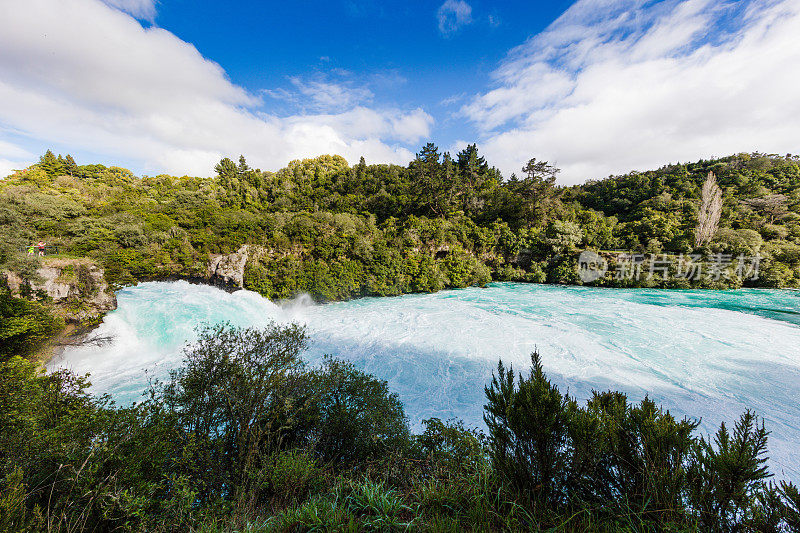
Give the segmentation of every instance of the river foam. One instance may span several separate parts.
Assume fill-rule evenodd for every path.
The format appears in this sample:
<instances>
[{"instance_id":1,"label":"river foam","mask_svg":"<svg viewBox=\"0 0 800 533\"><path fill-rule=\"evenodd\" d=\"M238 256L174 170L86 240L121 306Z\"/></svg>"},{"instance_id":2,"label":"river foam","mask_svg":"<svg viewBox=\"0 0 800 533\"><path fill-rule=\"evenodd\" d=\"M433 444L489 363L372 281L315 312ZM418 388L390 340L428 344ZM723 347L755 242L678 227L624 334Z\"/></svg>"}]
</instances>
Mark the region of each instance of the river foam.
<instances>
[{"instance_id":1,"label":"river foam","mask_svg":"<svg viewBox=\"0 0 800 533\"><path fill-rule=\"evenodd\" d=\"M403 401L414 426L427 417L461 418L469 425L482 426L483 389L500 359L522 371L530 367L530 353L538 347L549 377L565 391L583 400L595 389L619 389L637 401L646 394L679 416L702 417L702 431L712 433L722 420L731 425L747 407L765 418L770 437L771 468L780 478L800 479L800 292L751 290L718 292L601 289L502 283L490 287L388 298L370 298L316 306L307 297L278 305L251 292L240 291L230 294L212 287L179 282L152 282L119 291L118 306L92 335L114 337L108 345L71 348L48 366L65 366L80 373L91 372L94 391L111 393L121 403L137 400L150 378L162 378L180 363L183 344L195 338L195 328L204 323L229 322L243 327L295 321L307 325L312 341L306 359L314 365L325 353L353 361L358 367L387 380Z\"/></svg>"}]
</instances>

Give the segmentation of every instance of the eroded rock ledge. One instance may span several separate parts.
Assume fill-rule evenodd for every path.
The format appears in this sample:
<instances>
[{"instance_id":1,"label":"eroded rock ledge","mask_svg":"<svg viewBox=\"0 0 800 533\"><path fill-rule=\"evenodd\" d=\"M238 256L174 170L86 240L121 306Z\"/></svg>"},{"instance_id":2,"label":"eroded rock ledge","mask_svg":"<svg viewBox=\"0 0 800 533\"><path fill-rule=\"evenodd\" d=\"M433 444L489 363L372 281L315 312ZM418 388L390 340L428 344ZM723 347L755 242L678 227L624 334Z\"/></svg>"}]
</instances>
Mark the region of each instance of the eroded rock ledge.
<instances>
[{"instance_id":1,"label":"eroded rock ledge","mask_svg":"<svg viewBox=\"0 0 800 533\"><path fill-rule=\"evenodd\" d=\"M32 296L44 296L51 299L57 311L67 323L84 324L98 320L107 312L116 309L117 303L115 295L105 278L103 269L89 259L83 258L79 259L45 258L37 270L35 278L26 283L17 275L11 272L5 272L8 285L13 295L20 296L30 292Z\"/></svg>"},{"instance_id":2,"label":"eroded rock ledge","mask_svg":"<svg viewBox=\"0 0 800 533\"><path fill-rule=\"evenodd\" d=\"M246 264L250 254L250 250L248 245L242 245L237 251L226 255L211 255L207 271L208 279L211 284L228 290L244 289L244 272Z\"/></svg>"}]
</instances>

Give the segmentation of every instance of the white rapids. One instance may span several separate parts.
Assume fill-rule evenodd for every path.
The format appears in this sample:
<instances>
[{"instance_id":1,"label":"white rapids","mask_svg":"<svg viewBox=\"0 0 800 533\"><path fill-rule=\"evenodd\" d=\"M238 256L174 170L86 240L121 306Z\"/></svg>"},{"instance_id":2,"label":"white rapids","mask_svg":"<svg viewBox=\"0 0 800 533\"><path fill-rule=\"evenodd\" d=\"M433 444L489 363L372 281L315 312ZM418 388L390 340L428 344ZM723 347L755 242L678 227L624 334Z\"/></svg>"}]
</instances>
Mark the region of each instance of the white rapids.
<instances>
[{"instance_id":1,"label":"white rapids","mask_svg":"<svg viewBox=\"0 0 800 533\"><path fill-rule=\"evenodd\" d=\"M195 338L198 325L225 322L240 326L258 326L295 321L306 325L312 341L305 359L314 365L325 353L354 362L358 367L388 381L391 389L399 394L414 427L427 417L462 418L467 425L482 426L484 389L499 359L521 371L530 367L530 353L538 348L549 377L563 390L583 401L595 390L615 389L626 392L633 401L646 394L678 416L702 418L701 431L712 434L723 420L730 426L747 407L764 417L770 436L770 466L777 478L800 480L800 293L776 290L708 291L620 290L505 283L480 288L387 298L368 298L316 306L307 296L279 305L246 290L230 294L212 287L179 282L150 282L118 292L118 309L108 315L93 335L113 337L110 344L70 348L49 364L50 369L61 366L90 375L94 392L109 393L121 404L139 399L151 378L162 378L182 361L182 347Z\"/></svg>"}]
</instances>

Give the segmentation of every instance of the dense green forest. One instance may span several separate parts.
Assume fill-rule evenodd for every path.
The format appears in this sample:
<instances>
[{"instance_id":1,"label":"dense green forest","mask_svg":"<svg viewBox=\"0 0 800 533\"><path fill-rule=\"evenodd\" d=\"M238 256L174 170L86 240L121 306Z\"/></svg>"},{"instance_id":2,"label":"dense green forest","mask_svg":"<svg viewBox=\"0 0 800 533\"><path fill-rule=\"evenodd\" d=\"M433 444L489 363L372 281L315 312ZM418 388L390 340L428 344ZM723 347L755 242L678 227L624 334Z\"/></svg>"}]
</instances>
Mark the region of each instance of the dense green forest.
<instances>
[{"instance_id":1,"label":"dense green forest","mask_svg":"<svg viewBox=\"0 0 800 533\"><path fill-rule=\"evenodd\" d=\"M505 178L470 146L453 157L428 144L408 166L349 164L337 155L297 161L274 173L250 168L244 158L220 161L213 177L137 177L123 168L76 164L72 157L46 153L39 162L0 181L0 272L0 357L0 531L295 531L488 530L635 531L654 530L769 531L800 527L800 496L793 485L771 483L765 465L768 430L749 412L710 439L698 434L695 420L678 420L649 400L633 405L620 392L599 392L584 406L557 390L543 374L536 354L529 376L500 366L486 392L485 433L455 421L428 420L421 435L411 434L399 399L381 381L333 358L317 369L304 366L305 331L295 326L246 331L219 325L205 331L167 382L153 384L143 403L123 408L87 392L88 379L65 372L43 375L39 363L24 359L76 317L98 290L91 266L98 265L113 288L145 280L178 278L209 282L209 261L248 246L242 285L275 300L306 293L320 301L458 288L496 280L580 284L578 253L587 248L608 260L608 270L591 284L602 286L683 288L800 287L800 157L744 154L613 177L570 187L557 185L558 168L532 158L519 174ZM42 266L54 259L67 261L58 275L79 288L60 309L38 284ZM642 276L618 276L627 253L640 255ZM758 257L758 275L739 276L735 256ZM687 258L702 267L693 278L682 273ZM27 251L40 240L50 248L44 258ZM88 328L100 317L85 315Z\"/></svg>"},{"instance_id":2,"label":"dense green forest","mask_svg":"<svg viewBox=\"0 0 800 533\"><path fill-rule=\"evenodd\" d=\"M634 279L616 275L613 265L595 285L623 286L733 288L741 286L790 287L800 286L800 157L744 154L613 177L568 188L556 185L557 168L533 159L516 175L506 179L483 159L473 144L452 158L428 143L408 166L357 164L351 167L337 155L293 162L275 173L250 168L242 157L238 164L223 158L213 178L159 176L137 178L123 168L75 164L72 158L45 154L40 163L0 181L0 229L3 233L0 266L30 276L36 263L18 252L42 239L67 256L90 257L103 266L110 281L121 286L149 279L203 277L211 254L229 254L245 244L258 246L247 262L243 285L269 298L289 298L303 291L322 301L369 295L391 295L484 284L492 279L556 283L581 283L577 273L577 253L584 248L602 251L624 250L667 259L674 274L681 254L698 254L700 263L717 255L761 257L757 280L735 275L733 263L720 273L707 268L693 279L660 271ZM716 220L711 221L705 238L697 235L703 212L702 188L710 173L715 174L721 198Z\"/></svg>"},{"instance_id":3,"label":"dense green forest","mask_svg":"<svg viewBox=\"0 0 800 533\"><path fill-rule=\"evenodd\" d=\"M143 402L122 408L86 392L87 380L63 371L44 376L36 364L16 356L0 366L0 531L282 531L535 531L775 531L800 528L800 495L793 484L770 482L765 462L768 432L754 415L746 411L730 430L723 424L713 438L696 434L697 421L676 419L649 399L633 405L622 393L598 392L583 406L561 392L544 376L538 354L533 354L531 372L525 376L501 365L486 389L485 434L455 421L426 420L423 433L411 435L401 402L384 383L334 358L315 368L305 367L301 357L308 338L296 324L257 330L217 325L201 332L199 342L186 349L183 363L166 382L153 384Z\"/></svg>"}]
</instances>

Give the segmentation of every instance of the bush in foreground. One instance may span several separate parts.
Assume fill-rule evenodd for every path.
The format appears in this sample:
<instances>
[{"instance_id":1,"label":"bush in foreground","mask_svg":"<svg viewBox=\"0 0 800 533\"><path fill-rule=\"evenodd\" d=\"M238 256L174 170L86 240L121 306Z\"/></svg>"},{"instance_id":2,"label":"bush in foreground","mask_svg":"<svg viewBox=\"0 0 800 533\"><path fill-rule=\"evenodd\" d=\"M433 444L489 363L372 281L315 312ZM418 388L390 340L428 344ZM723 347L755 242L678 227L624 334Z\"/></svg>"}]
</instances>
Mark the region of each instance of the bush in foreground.
<instances>
[{"instance_id":1,"label":"bush in foreground","mask_svg":"<svg viewBox=\"0 0 800 533\"><path fill-rule=\"evenodd\" d=\"M561 393L545 376L538 353L533 355L530 375L518 375L501 364L486 392L486 435L457 421L426 420L422 434L411 434L400 402L385 383L330 357L319 368L306 368L300 357L308 341L302 327L273 325L259 331L221 325L202 330L197 343L187 348L184 363L165 383L153 386L144 402L123 409L87 392L88 381L64 372L46 375L34 364L16 356L0 365L0 531L513 531L555 528L559 531L676 530L729 531L777 531L800 527L800 497L794 485L770 483L765 454L768 433L753 413L745 412L730 432L723 424L712 441L696 434L697 421L677 419L647 398L635 405L619 392L598 392L584 405Z\"/></svg>"}]
</instances>

